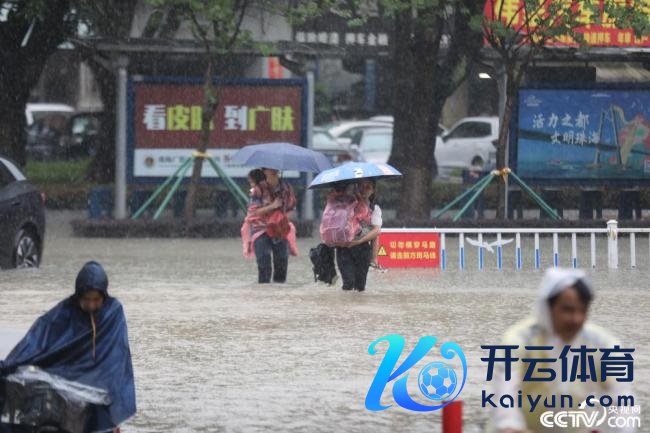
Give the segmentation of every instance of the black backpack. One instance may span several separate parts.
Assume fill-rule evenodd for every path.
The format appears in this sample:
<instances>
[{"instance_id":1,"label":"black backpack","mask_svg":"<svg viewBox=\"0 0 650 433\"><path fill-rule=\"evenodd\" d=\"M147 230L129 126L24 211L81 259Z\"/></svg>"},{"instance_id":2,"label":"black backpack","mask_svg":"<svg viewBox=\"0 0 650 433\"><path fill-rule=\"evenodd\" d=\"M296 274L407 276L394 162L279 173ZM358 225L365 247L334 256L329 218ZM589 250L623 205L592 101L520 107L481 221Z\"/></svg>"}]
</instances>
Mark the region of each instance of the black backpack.
<instances>
[{"instance_id":1,"label":"black backpack","mask_svg":"<svg viewBox=\"0 0 650 433\"><path fill-rule=\"evenodd\" d=\"M334 277L336 277L336 270L334 262L335 249L322 243L310 249L309 257L313 265L314 281L322 281L332 285Z\"/></svg>"}]
</instances>

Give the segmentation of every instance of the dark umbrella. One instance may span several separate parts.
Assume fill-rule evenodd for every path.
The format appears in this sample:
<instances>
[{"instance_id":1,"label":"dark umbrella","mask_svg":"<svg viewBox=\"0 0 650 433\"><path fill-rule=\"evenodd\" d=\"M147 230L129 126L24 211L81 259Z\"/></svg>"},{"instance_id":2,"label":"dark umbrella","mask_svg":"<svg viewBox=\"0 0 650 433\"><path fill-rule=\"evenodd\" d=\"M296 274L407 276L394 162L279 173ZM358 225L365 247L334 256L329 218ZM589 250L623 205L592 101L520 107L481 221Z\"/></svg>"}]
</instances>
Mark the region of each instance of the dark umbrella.
<instances>
[{"instance_id":1,"label":"dark umbrella","mask_svg":"<svg viewBox=\"0 0 650 433\"><path fill-rule=\"evenodd\" d=\"M270 143L251 145L245 146L232 156L233 163L254 167L262 167L280 170L293 170L307 172L319 172L328 169L332 167L331 163L326 156L318 152L303 147L288 143Z\"/></svg>"}]
</instances>

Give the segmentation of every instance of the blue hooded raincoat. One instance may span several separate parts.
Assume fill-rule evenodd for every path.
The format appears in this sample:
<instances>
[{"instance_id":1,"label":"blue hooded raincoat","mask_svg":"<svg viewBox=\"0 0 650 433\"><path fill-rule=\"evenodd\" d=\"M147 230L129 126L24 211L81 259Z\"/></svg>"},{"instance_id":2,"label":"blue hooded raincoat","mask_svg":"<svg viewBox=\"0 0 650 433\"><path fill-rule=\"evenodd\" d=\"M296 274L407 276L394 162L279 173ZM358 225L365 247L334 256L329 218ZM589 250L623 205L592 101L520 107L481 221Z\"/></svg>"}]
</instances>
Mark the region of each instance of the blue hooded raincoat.
<instances>
[{"instance_id":1,"label":"blue hooded raincoat","mask_svg":"<svg viewBox=\"0 0 650 433\"><path fill-rule=\"evenodd\" d=\"M136 413L134 378L127 332L126 320L121 303L108 295L108 277L98 262L87 262L78 274L75 286L75 294L64 300L38 319L25 336L10 353L4 361L0 361L0 376L12 373L16 368L25 365L35 365L49 373L61 376L66 379L107 390L112 401L109 406L93 406L88 421L87 431L110 431ZM79 297L88 290L98 290L103 294L104 300L102 306L94 315L94 328L91 315L80 308ZM4 404L3 396L0 392L0 413Z\"/></svg>"}]
</instances>

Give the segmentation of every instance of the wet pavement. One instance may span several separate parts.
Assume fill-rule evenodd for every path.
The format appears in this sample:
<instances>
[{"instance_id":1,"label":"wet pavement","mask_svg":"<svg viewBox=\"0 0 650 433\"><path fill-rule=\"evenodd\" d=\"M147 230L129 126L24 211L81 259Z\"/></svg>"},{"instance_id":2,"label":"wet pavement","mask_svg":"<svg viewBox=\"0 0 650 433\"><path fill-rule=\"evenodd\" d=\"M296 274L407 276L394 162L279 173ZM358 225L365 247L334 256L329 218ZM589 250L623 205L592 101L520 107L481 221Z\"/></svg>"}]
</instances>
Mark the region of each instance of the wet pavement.
<instances>
[{"instance_id":1,"label":"wet pavement","mask_svg":"<svg viewBox=\"0 0 650 433\"><path fill-rule=\"evenodd\" d=\"M480 361L482 344L498 344L505 328L530 313L542 273L530 269L530 259L524 271L496 271L489 255L487 269L479 273L472 255L467 256L468 270L457 271L453 248L450 252L451 269L443 274L435 270L390 270L385 273L371 272L366 293L351 293L313 282L307 251L317 239L299 239L300 257L290 259L287 284L257 285L255 262L242 259L239 239L81 239L72 237L66 213L49 213L45 261L39 270L0 272L0 329L26 330L37 317L72 292L75 275L85 261L93 259L102 263L110 276L109 292L121 300L127 315L137 387L138 413L122 430L126 432L419 432L440 432L440 412L417 414L395 407L378 413L365 410L364 398L382 357L368 355L368 345L381 336L397 333L406 337L408 351L423 334L459 343L468 359L468 382L460 397L465 403L465 432L481 432L489 413L480 407L480 394L485 385L485 364ZM598 292L591 318L619 337L627 347L635 347L634 380L637 402L642 408L642 425L650 423L650 318L650 266L646 238L639 243L638 269L609 271L601 267L591 274ZM587 242L580 241L581 261L586 263ZM621 246L621 264L627 263L626 246ZM382 400L387 404L393 403L388 387ZM561 240L565 252L570 240Z\"/></svg>"}]
</instances>

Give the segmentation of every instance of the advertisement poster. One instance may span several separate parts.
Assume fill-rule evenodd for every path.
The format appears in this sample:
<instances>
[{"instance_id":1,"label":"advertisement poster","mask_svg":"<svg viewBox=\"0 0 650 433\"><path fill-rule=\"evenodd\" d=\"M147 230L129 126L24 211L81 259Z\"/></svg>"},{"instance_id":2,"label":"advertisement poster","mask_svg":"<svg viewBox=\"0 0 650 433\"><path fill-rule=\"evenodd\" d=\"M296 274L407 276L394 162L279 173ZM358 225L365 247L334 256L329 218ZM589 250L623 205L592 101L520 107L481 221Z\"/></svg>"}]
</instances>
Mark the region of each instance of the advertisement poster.
<instances>
[{"instance_id":1,"label":"advertisement poster","mask_svg":"<svg viewBox=\"0 0 650 433\"><path fill-rule=\"evenodd\" d=\"M650 180L650 91L637 89L522 89L519 93L515 152L516 172L525 179L544 181L588 181L592 183L622 182L635 183Z\"/></svg>"},{"instance_id":2,"label":"advertisement poster","mask_svg":"<svg viewBox=\"0 0 650 433\"><path fill-rule=\"evenodd\" d=\"M162 179L172 175L198 145L201 138L203 94L203 87L200 81L186 81L140 77L131 81L129 107L131 125L129 138L131 171L132 179L155 178ZM277 142L286 142L304 146L305 118L303 111L304 103L304 82L300 80L241 80L228 83L221 88L218 107L210 126L211 132L208 150L230 177L245 177L250 168L230 163L231 156L244 145ZM218 176L208 164L204 164L203 177ZM284 172L283 177L299 177L298 172Z\"/></svg>"},{"instance_id":3,"label":"advertisement poster","mask_svg":"<svg viewBox=\"0 0 650 433\"><path fill-rule=\"evenodd\" d=\"M579 22L584 24L574 30L583 37L583 43L589 46L598 47L611 47L644 48L650 47L650 39L649 35L636 36L632 29L616 27L614 19L610 17L601 3L600 14L596 17L591 9L575 1L564 3L570 5L573 11L580 13L578 17ZM543 15L548 12L550 2L540 2L528 10L534 12L527 15L524 5L526 0L489 0L485 2L484 15L487 19L492 20L499 18L511 28L518 29L524 34L529 23L533 28L536 14ZM555 47L566 46L575 46L580 45L572 38L566 34L550 40L546 45ZM643 9L646 14L650 13L650 2L646 0L641 0Z\"/></svg>"}]
</instances>

